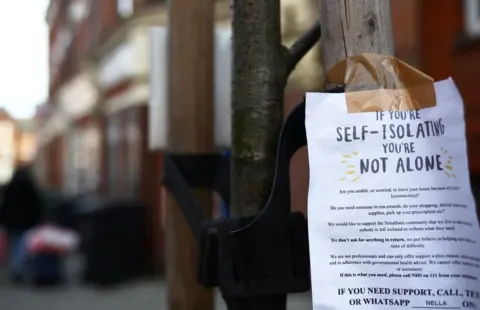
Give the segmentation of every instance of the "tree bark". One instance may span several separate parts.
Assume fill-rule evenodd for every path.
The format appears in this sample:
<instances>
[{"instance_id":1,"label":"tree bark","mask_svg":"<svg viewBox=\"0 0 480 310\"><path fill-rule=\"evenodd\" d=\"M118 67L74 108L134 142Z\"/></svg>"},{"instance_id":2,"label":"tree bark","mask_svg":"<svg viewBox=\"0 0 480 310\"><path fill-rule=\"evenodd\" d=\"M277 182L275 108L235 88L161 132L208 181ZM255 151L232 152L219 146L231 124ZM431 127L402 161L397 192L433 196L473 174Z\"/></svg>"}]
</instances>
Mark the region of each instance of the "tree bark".
<instances>
[{"instance_id":1,"label":"tree bark","mask_svg":"<svg viewBox=\"0 0 480 310\"><path fill-rule=\"evenodd\" d=\"M340 61L348 57L368 52L376 53L386 55L394 55L393 34L391 25L390 10L390 0L318 0L320 9L320 19L322 26L322 31L321 44L324 73L328 71L331 67Z\"/></svg>"},{"instance_id":2,"label":"tree bark","mask_svg":"<svg viewBox=\"0 0 480 310\"><path fill-rule=\"evenodd\" d=\"M273 181L278 138L283 121L283 104L284 90L290 73L301 59L318 40L321 26L317 23L288 50L281 44L280 0L233 0L233 66L232 89L232 147L231 162L232 166L231 181L231 212L233 216L254 216L264 207L269 197ZM286 294L263 296L251 298L225 298L229 309L248 309L253 310L286 309Z\"/></svg>"},{"instance_id":3,"label":"tree bark","mask_svg":"<svg viewBox=\"0 0 480 310\"><path fill-rule=\"evenodd\" d=\"M231 161L232 165L231 194L231 210L233 215L254 215L264 206L268 198L273 179L277 141L283 118L283 96L288 74L286 56L288 52L281 44L280 11L280 0L233 0L233 54L232 121L232 148Z\"/></svg>"}]
</instances>

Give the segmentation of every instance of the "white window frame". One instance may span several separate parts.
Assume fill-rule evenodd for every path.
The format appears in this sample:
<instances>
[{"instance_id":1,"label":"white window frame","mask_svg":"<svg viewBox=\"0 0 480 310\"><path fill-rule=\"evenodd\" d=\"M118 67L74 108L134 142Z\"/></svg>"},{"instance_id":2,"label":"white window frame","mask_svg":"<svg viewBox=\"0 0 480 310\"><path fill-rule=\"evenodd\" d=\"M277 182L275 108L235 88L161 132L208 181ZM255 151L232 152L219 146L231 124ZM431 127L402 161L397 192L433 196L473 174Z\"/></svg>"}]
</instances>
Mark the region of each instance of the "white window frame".
<instances>
[{"instance_id":1,"label":"white window frame","mask_svg":"<svg viewBox=\"0 0 480 310\"><path fill-rule=\"evenodd\" d=\"M123 18L127 18L131 16L133 14L134 10L134 0L117 0L117 12L119 16Z\"/></svg>"},{"instance_id":2,"label":"white window frame","mask_svg":"<svg viewBox=\"0 0 480 310\"><path fill-rule=\"evenodd\" d=\"M468 36L475 37L480 37L480 0L464 0L464 16L465 30Z\"/></svg>"},{"instance_id":3,"label":"white window frame","mask_svg":"<svg viewBox=\"0 0 480 310\"><path fill-rule=\"evenodd\" d=\"M90 4L87 0L75 0L70 3L68 10L69 18L76 24L80 23L82 21L88 17L91 9Z\"/></svg>"},{"instance_id":4,"label":"white window frame","mask_svg":"<svg viewBox=\"0 0 480 310\"><path fill-rule=\"evenodd\" d=\"M53 23L57 16L59 9L59 5L58 1L54 0L51 0L50 5L50 6L47 10L46 19L47 23L51 28L53 24Z\"/></svg>"},{"instance_id":5,"label":"white window frame","mask_svg":"<svg viewBox=\"0 0 480 310\"><path fill-rule=\"evenodd\" d=\"M50 78L53 79L57 73L58 68L65 58L68 50L74 39L74 35L68 27L64 26L63 28L59 30L52 49L50 55Z\"/></svg>"}]
</instances>

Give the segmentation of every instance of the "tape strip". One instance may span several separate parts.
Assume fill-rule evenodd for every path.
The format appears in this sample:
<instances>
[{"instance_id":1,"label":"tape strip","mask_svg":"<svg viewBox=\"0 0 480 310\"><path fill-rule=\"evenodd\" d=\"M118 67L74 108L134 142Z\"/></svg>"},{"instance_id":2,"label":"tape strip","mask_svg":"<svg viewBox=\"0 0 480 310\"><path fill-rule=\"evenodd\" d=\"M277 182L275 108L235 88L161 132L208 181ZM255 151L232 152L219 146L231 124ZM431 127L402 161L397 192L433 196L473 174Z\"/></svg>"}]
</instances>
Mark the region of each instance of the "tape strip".
<instances>
[{"instance_id":1,"label":"tape strip","mask_svg":"<svg viewBox=\"0 0 480 310\"><path fill-rule=\"evenodd\" d=\"M333 66L326 74L326 82L335 85L344 85L348 113L353 113L396 110L418 110L437 106L433 78L394 57L370 53L366 53L345 59Z\"/></svg>"}]
</instances>

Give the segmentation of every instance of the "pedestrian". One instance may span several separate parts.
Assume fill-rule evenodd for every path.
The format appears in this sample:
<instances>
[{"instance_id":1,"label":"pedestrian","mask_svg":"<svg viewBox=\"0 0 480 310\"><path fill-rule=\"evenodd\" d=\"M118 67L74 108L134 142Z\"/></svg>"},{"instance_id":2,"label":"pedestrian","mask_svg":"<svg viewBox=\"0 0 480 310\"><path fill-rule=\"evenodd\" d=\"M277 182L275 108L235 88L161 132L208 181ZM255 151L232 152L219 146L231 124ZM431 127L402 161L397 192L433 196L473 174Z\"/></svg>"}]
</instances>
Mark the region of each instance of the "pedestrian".
<instances>
[{"instance_id":1,"label":"pedestrian","mask_svg":"<svg viewBox=\"0 0 480 310\"><path fill-rule=\"evenodd\" d=\"M10 277L12 281L19 282L23 280L25 275L26 249L26 233L40 223L42 219L41 197L28 167L18 167L14 173L10 182L6 185L3 195L3 199L0 205L0 224L6 231L9 241L10 262L9 267Z\"/></svg>"}]
</instances>

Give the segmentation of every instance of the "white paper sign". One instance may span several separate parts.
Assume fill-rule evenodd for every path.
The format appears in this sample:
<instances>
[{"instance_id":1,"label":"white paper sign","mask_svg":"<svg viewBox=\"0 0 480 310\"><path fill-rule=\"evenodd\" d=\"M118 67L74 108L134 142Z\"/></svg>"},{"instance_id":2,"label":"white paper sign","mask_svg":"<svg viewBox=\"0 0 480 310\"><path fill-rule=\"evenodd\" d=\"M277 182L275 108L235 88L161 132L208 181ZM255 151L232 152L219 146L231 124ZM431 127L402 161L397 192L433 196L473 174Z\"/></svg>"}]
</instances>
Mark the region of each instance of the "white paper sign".
<instances>
[{"instance_id":1,"label":"white paper sign","mask_svg":"<svg viewBox=\"0 0 480 310\"><path fill-rule=\"evenodd\" d=\"M471 192L467 162L463 102L453 82L451 79L435 83L437 107L417 111L356 113L347 114L344 94L309 93L306 98L306 125L310 171L308 210L312 279L313 303L315 310L376 309L406 308L411 309L459 309L480 307L480 273L479 232L474 199Z\"/></svg>"}]
</instances>

